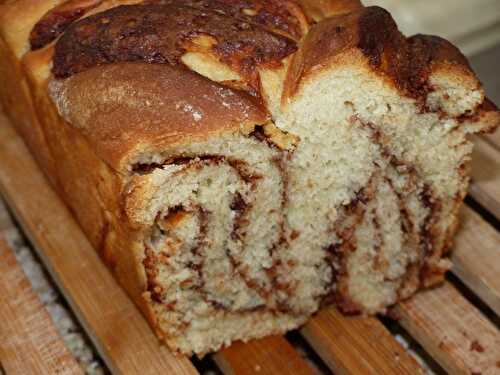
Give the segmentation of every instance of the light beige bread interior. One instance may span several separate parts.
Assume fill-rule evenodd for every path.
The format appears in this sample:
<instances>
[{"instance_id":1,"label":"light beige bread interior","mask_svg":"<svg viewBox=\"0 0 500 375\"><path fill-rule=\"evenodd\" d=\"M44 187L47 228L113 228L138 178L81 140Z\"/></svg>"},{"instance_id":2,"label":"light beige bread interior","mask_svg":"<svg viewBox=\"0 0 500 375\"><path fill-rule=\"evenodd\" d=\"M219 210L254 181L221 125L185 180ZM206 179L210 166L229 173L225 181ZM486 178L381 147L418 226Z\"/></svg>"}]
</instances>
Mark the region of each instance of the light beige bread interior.
<instances>
[{"instance_id":1,"label":"light beige bread interior","mask_svg":"<svg viewBox=\"0 0 500 375\"><path fill-rule=\"evenodd\" d=\"M1 60L0 73L8 86L0 92L7 112L90 239L159 334L174 351L203 354L239 339L246 340L292 329L304 323L323 304L334 302L346 312L378 313L419 289L441 281L450 264L446 257L457 222L457 213L468 187L468 164L472 147L466 134L493 130L499 123L499 111L486 99L480 84L457 49L442 39L427 36L403 37L387 12L377 7L364 8L356 1L286 2L284 17L291 23L287 27L250 22L258 33L281 43L273 52L280 59L264 58L246 70L245 59L256 57L241 49L227 61L216 48L223 40L203 33L183 42L183 51L175 65L115 58L64 77L54 77L54 72L63 71L59 62L73 59L66 49L76 32L70 28L58 38L30 51L29 35L36 23L61 9L86 9L79 17L90 20L113 13L116 5L142 3L138 1L41 1L31 8L26 0L5 2L0 9ZM254 0L241 17L258 17L260 10L276 12L272 2ZM232 16L237 1L212 5ZM179 0L160 6L203 6ZM75 66L87 57L83 49ZM252 40L251 47L263 47ZM10 91L20 98L11 100Z\"/></svg>"}]
</instances>

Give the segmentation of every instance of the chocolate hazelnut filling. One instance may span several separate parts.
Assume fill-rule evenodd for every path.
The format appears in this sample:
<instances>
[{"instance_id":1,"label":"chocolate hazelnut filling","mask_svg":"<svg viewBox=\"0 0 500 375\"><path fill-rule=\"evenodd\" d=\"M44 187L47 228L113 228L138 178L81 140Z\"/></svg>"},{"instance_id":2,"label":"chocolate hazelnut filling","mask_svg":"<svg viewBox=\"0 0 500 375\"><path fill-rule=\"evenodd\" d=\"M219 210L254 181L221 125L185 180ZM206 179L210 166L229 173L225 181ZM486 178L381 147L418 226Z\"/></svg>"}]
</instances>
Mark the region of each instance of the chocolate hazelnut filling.
<instances>
[{"instance_id":1,"label":"chocolate hazelnut filling","mask_svg":"<svg viewBox=\"0 0 500 375\"><path fill-rule=\"evenodd\" d=\"M184 265L196 272L196 280L191 281L192 286L202 298L216 310L222 310L243 313L258 309L286 311L286 308L277 303L256 305L248 308L235 310L230 306L212 297L210 291L206 289L204 253L208 238L208 226L212 213L198 206L195 210L200 227L196 243L190 250L193 258L199 261ZM186 166L192 168L202 168L208 165L228 165L233 169L241 181L248 185L251 192L255 192L262 177L251 172L246 162L219 155L203 155L195 157L183 156L171 158L162 163L136 164L132 172L141 175L152 173L155 169L170 165ZM278 262L274 261L271 267L265 270L265 274L269 278L267 287L249 275L247 267L241 260L242 254L234 254L226 248L226 255L232 266L232 271L242 279L247 288L256 292L265 301L271 299L276 288L282 288L277 281L277 276L280 272ZM233 194L229 208L233 212L232 227L230 234L231 239L240 243L244 252L248 235L247 228L250 220L249 215L254 205L238 191ZM170 305L162 299L164 292L157 281L160 256L152 252L146 243L146 251L144 263L148 281L147 290L150 294L153 301L162 304ZM168 209L168 215L173 215L179 210L189 212L192 208L181 207ZM282 175L284 165L273 159L271 163L276 165ZM284 222L281 221L281 233L277 242L281 242L284 237ZM268 250L268 257L272 257L272 249L279 244L274 244ZM262 144L270 147L263 134L263 139L258 141ZM282 191L282 206L286 201L286 191ZM157 221L164 218L158 216Z\"/></svg>"}]
</instances>

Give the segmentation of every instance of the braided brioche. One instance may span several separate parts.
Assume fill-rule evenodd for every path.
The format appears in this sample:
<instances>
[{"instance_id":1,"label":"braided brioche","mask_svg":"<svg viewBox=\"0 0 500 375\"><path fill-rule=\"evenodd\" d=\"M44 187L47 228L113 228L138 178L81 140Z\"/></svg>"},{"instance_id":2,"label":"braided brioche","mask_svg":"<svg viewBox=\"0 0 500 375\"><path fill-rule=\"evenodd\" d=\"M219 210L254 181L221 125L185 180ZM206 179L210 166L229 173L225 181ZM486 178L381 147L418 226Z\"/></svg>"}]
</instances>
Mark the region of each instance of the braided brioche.
<instances>
[{"instance_id":1,"label":"braided brioche","mask_svg":"<svg viewBox=\"0 0 500 375\"><path fill-rule=\"evenodd\" d=\"M401 34L388 12L378 7L364 7L357 1L267 0L39 0L5 1L0 8L0 95L4 108L54 186L75 215L89 239L171 349L187 354L211 352L238 339L244 340L281 333L301 325L324 304L335 304L347 313L380 313L420 289L439 283L450 264L446 257L457 223L457 214L467 191L472 145L466 135L494 130L500 122L499 110L485 98L483 89L462 54L452 44L438 37L419 35L408 38Z\"/></svg>"}]
</instances>

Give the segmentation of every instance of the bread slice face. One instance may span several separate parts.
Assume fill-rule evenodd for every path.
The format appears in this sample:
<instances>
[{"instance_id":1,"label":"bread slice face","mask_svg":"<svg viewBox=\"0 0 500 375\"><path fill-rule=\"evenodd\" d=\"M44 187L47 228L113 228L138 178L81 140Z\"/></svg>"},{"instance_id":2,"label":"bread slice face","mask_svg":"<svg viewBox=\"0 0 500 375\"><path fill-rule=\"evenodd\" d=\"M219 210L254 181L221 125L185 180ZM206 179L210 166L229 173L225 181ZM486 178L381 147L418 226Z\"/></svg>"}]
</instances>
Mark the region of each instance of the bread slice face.
<instances>
[{"instance_id":1,"label":"bread slice face","mask_svg":"<svg viewBox=\"0 0 500 375\"><path fill-rule=\"evenodd\" d=\"M169 347L184 354L203 354L241 340L277 334L300 326L324 304L334 303L347 313L379 313L422 288L439 282L450 265L446 257L457 222L457 213L468 186L468 164L472 147L466 134L494 130L500 121L498 109L485 99L483 90L460 52L443 39L427 36L403 37L388 12L376 7L363 8L358 1L306 1L152 0L148 1L80 0L52 3L22 27L32 32L15 42L32 49L18 57L45 138L53 165L45 171L56 175L60 192L97 249ZM68 16L66 23L54 22L62 12Z\"/></svg>"},{"instance_id":2,"label":"bread slice face","mask_svg":"<svg viewBox=\"0 0 500 375\"><path fill-rule=\"evenodd\" d=\"M280 270L280 246L284 232L283 204L286 190L283 165L284 153L268 145L260 135L250 134L246 136L234 134L198 143L194 142L171 151L176 158L183 154L183 159L167 161L164 166L144 175L135 176L131 182L135 190L127 198L126 210L133 219L147 230L144 265L149 287L144 297L150 300L162 332L182 350L189 349L199 353L209 348L216 348L235 339L245 339L279 331L280 326L294 327L304 321L304 315L289 313L280 306L280 289L274 274Z\"/></svg>"}]
</instances>

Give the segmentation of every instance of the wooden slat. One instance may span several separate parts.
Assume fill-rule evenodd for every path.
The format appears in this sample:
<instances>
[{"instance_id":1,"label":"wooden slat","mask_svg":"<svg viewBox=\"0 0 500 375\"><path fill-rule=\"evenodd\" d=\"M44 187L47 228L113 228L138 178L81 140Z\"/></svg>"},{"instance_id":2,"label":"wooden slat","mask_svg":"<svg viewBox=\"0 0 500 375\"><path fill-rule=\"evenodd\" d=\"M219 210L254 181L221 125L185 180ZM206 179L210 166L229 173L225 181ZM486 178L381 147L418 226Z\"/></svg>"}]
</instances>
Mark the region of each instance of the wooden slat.
<instances>
[{"instance_id":1,"label":"wooden slat","mask_svg":"<svg viewBox=\"0 0 500 375\"><path fill-rule=\"evenodd\" d=\"M67 209L50 187L30 155L26 147L3 115L0 114L0 189L12 209L36 248L40 256L109 367L115 374L197 374L196 370L187 358L173 356L165 346L160 346L152 331L142 316L115 281L87 240Z\"/></svg>"},{"instance_id":2,"label":"wooden slat","mask_svg":"<svg viewBox=\"0 0 500 375\"><path fill-rule=\"evenodd\" d=\"M475 146L472 159L472 183L470 187L470 195L484 207L488 209L498 219L500 219L500 151L483 139L479 137L475 137Z\"/></svg>"},{"instance_id":3,"label":"wooden slat","mask_svg":"<svg viewBox=\"0 0 500 375\"><path fill-rule=\"evenodd\" d=\"M408 301L400 304L396 308L396 312L400 317L400 323L425 349L432 357L438 361L445 370L454 375L467 374L474 374L491 375L500 373L500 331L473 306L448 282L442 286L434 289L421 292Z\"/></svg>"},{"instance_id":4,"label":"wooden slat","mask_svg":"<svg viewBox=\"0 0 500 375\"><path fill-rule=\"evenodd\" d=\"M49 315L32 289L29 281L17 262L12 250L7 245L0 235L0 295L2 299L0 306L0 360L4 369L8 375L41 374L77 375L83 372L60 337Z\"/></svg>"},{"instance_id":5,"label":"wooden slat","mask_svg":"<svg viewBox=\"0 0 500 375\"><path fill-rule=\"evenodd\" d=\"M422 369L416 362L391 335L389 331L375 318L365 317L345 317L333 308L329 308L322 311L308 323L304 327L301 332L305 338L335 374L393 374L398 375L423 373Z\"/></svg>"},{"instance_id":6,"label":"wooden slat","mask_svg":"<svg viewBox=\"0 0 500 375\"><path fill-rule=\"evenodd\" d=\"M285 338L280 336L273 336L262 339L251 341L245 344L241 342L236 342L228 348L223 350L215 355L214 359L225 375L254 375L261 374L284 375L315 375L311 367L300 356Z\"/></svg>"},{"instance_id":7,"label":"wooden slat","mask_svg":"<svg viewBox=\"0 0 500 375\"><path fill-rule=\"evenodd\" d=\"M464 207L461 212L461 227L454 241L454 250L452 254L453 267L452 271L473 291L491 308L500 316L500 232L497 231L469 207Z\"/></svg>"},{"instance_id":8,"label":"wooden slat","mask_svg":"<svg viewBox=\"0 0 500 375\"><path fill-rule=\"evenodd\" d=\"M8 231L12 229L14 225L7 210L3 201L0 195L0 234L4 234Z\"/></svg>"}]
</instances>

